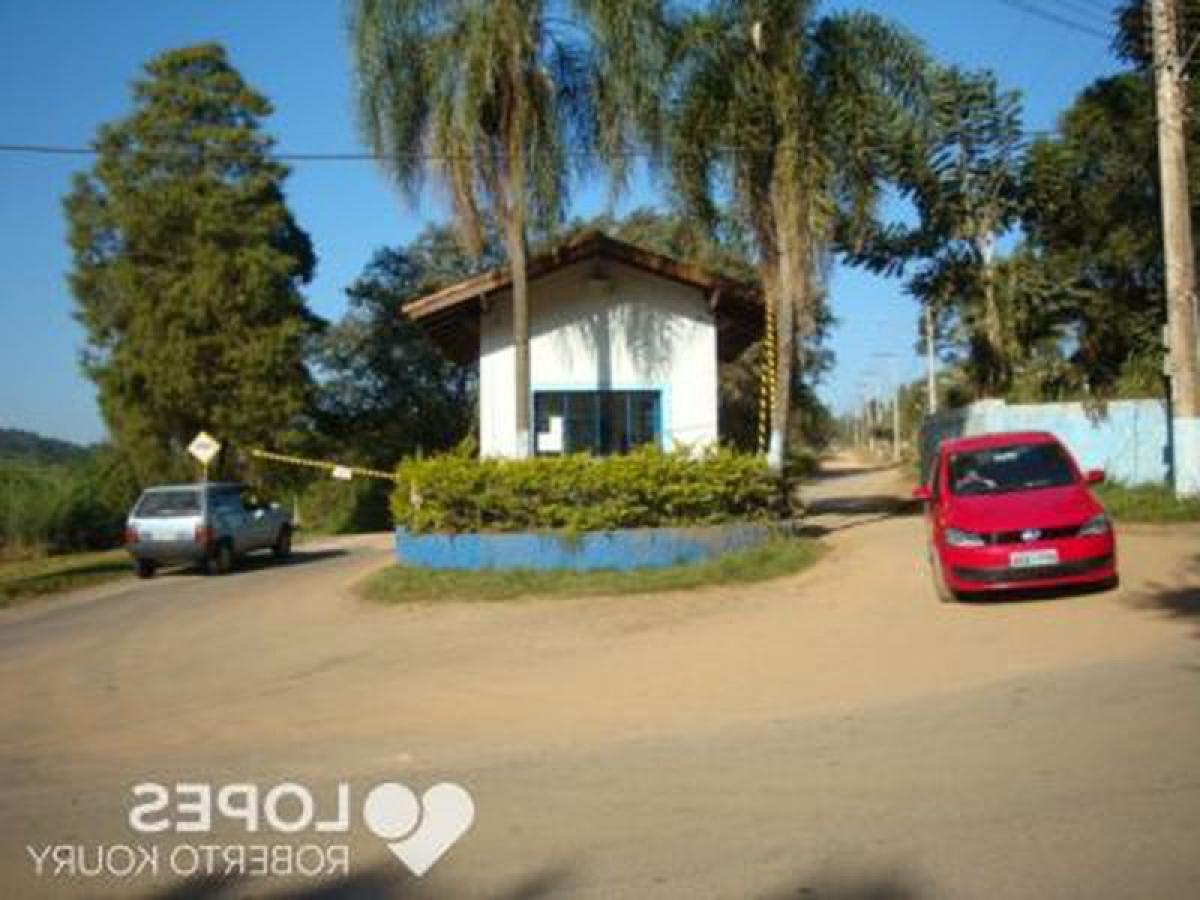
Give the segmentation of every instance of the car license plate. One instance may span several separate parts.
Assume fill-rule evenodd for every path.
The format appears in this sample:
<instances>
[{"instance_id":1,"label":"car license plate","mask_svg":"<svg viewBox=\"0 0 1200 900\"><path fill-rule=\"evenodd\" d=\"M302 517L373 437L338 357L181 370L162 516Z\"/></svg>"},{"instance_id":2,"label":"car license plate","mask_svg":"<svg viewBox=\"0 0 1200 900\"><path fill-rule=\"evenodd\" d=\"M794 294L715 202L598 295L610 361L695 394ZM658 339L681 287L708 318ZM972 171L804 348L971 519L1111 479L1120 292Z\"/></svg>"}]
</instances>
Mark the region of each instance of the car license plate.
<instances>
[{"instance_id":1,"label":"car license plate","mask_svg":"<svg viewBox=\"0 0 1200 900\"><path fill-rule=\"evenodd\" d=\"M1059 555L1057 549L1039 549L1041 550L1019 551L1010 553L1010 567L1015 568L1034 568L1055 565L1059 562Z\"/></svg>"}]
</instances>

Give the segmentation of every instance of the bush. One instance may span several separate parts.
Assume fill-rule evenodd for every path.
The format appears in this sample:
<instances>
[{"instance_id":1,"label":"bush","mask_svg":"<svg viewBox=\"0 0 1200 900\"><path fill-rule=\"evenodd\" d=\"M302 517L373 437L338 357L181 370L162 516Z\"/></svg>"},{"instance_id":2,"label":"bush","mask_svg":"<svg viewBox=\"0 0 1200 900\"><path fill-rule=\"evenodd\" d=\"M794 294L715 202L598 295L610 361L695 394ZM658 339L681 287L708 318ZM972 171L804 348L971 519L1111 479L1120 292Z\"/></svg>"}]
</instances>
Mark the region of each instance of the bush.
<instances>
[{"instance_id":1,"label":"bush","mask_svg":"<svg viewBox=\"0 0 1200 900\"><path fill-rule=\"evenodd\" d=\"M358 479L348 482L327 478L309 482L299 494L296 501L303 529L325 534L344 534L386 530L391 527L388 500L390 486L387 482L370 479Z\"/></svg>"},{"instance_id":2,"label":"bush","mask_svg":"<svg viewBox=\"0 0 1200 900\"><path fill-rule=\"evenodd\" d=\"M789 453L785 462L785 474L788 482L810 480L820 472L820 458L813 450L802 448Z\"/></svg>"},{"instance_id":3,"label":"bush","mask_svg":"<svg viewBox=\"0 0 1200 900\"><path fill-rule=\"evenodd\" d=\"M475 459L461 453L406 460L397 467L398 484L390 502L395 522L412 532L449 532L561 530L576 532L625 528L702 525L769 517L779 486L760 458L721 449L696 456L645 449L627 455L600 458L578 455L521 460Z\"/></svg>"},{"instance_id":4,"label":"bush","mask_svg":"<svg viewBox=\"0 0 1200 900\"><path fill-rule=\"evenodd\" d=\"M101 549L120 545L126 515L139 490L124 459L108 448L99 448L78 461L43 465L15 462L0 463L0 551L7 555Z\"/></svg>"}]
</instances>

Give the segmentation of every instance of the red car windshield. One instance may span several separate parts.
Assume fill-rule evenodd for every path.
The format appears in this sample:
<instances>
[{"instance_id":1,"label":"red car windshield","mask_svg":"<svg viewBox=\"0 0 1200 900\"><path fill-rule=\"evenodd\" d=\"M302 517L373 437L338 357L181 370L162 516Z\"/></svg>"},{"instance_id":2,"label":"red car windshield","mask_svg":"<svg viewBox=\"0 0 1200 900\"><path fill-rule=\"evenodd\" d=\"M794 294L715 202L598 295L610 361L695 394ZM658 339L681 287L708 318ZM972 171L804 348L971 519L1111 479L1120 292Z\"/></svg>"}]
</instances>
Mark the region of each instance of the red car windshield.
<instances>
[{"instance_id":1,"label":"red car windshield","mask_svg":"<svg viewBox=\"0 0 1200 900\"><path fill-rule=\"evenodd\" d=\"M962 496L995 494L1071 485L1076 480L1074 471L1061 447L1051 443L1020 444L953 453L949 461L949 485L951 493Z\"/></svg>"}]
</instances>

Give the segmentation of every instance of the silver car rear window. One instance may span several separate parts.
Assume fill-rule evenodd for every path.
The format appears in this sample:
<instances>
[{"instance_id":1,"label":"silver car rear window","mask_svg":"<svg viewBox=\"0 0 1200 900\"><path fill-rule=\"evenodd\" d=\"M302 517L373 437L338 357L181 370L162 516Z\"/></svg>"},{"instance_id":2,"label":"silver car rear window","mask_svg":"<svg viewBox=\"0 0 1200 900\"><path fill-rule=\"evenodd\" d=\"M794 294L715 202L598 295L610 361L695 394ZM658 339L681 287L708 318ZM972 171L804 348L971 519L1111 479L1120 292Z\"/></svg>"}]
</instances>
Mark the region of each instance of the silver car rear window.
<instances>
[{"instance_id":1,"label":"silver car rear window","mask_svg":"<svg viewBox=\"0 0 1200 900\"><path fill-rule=\"evenodd\" d=\"M140 518L162 518L200 514L200 492L193 490L169 490L150 492L143 495L135 508L134 516Z\"/></svg>"}]
</instances>

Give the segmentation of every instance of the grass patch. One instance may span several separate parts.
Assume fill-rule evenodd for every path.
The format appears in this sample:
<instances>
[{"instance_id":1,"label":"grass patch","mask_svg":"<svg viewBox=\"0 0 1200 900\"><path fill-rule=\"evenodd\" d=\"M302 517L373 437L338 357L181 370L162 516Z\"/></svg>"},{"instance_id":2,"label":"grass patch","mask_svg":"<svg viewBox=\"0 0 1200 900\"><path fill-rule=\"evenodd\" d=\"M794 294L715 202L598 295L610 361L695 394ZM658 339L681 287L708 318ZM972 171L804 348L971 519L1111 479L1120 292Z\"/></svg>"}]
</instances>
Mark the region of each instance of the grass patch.
<instances>
[{"instance_id":1,"label":"grass patch","mask_svg":"<svg viewBox=\"0 0 1200 900\"><path fill-rule=\"evenodd\" d=\"M0 561L0 609L35 596L64 591L97 583L132 573L132 567L128 554L120 550L98 552L69 554Z\"/></svg>"},{"instance_id":2,"label":"grass patch","mask_svg":"<svg viewBox=\"0 0 1200 900\"><path fill-rule=\"evenodd\" d=\"M758 582L801 571L817 560L823 548L812 539L780 537L748 550L731 552L706 562L630 572L607 570L589 572L522 570L494 571L450 571L394 565L369 577L360 589L367 599L384 604L395 604L447 600L470 601L499 601L529 596L548 596L569 597L667 592L701 587Z\"/></svg>"},{"instance_id":3,"label":"grass patch","mask_svg":"<svg viewBox=\"0 0 1200 900\"><path fill-rule=\"evenodd\" d=\"M1177 499L1169 487L1162 485L1129 486L1118 483L1105 483L1093 489L1112 517L1118 521L1168 523L1173 522L1200 521L1200 499Z\"/></svg>"}]
</instances>

